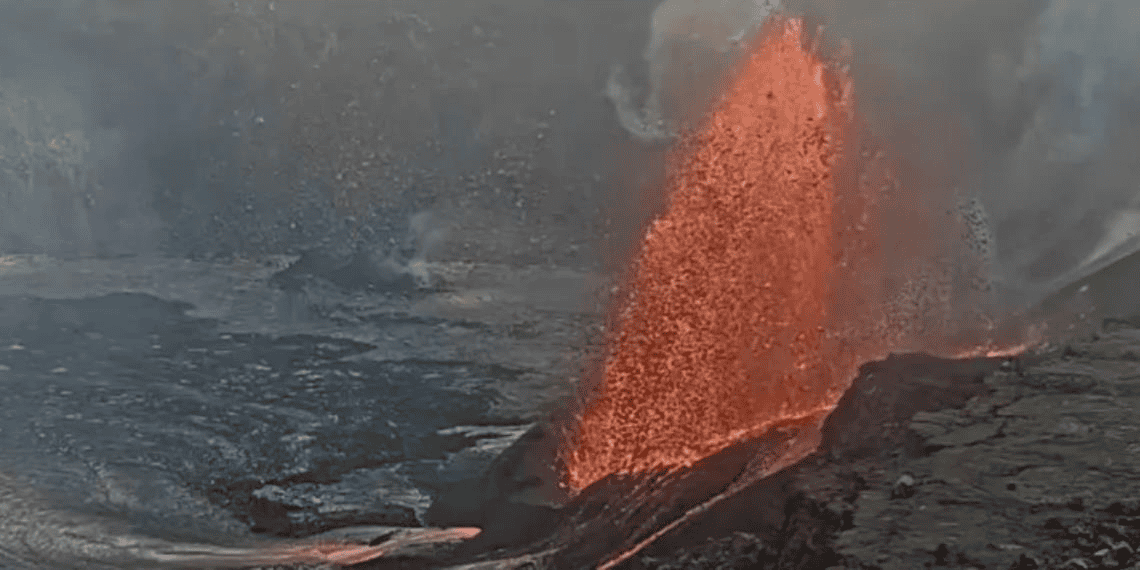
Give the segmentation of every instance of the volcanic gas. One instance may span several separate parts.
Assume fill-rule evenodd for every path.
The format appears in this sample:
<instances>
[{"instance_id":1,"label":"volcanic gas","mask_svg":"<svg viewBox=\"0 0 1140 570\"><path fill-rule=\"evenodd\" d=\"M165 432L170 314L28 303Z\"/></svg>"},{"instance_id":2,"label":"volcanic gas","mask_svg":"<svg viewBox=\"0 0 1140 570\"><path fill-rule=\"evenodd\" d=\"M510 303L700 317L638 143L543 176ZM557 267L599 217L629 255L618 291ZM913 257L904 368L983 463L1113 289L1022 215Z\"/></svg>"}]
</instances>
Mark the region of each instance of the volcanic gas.
<instances>
[{"instance_id":1,"label":"volcanic gas","mask_svg":"<svg viewBox=\"0 0 1140 570\"><path fill-rule=\"evenodd\" d=\"M745 438L759 436L773 423L820 413L833 408L862 362L883 356L919 327L893 321L926 317L882 308L882 249L876 234L876 196L895 183L887 167L862 160L859 174L851 175L852 156L865 154L853 134L858 127L849 78L838 63L825 61L807 40L801 19L773 17L701 125L683 136L672 152L667 178L668 208L649 228L614 307L611 334L596 391L586 398L565 455L567 484L579 490L608 475L688 465Z\"/></svg>"}]
</instances>

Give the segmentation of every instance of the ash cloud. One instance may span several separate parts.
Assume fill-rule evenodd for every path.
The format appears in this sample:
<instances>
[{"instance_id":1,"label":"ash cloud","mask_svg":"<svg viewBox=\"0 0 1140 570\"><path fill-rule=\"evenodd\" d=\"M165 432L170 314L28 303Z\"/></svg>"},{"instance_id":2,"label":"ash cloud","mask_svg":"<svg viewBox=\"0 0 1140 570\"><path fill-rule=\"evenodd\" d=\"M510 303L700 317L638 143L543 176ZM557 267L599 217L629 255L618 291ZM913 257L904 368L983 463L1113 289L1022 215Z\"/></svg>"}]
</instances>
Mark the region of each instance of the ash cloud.
<instances>
[{"instance_id":1,"label":"ash cloud","mask_svg":"<svg viewBox=\"0 0 1140 570\"><path fill-rule=\"evenodd\" d=\"M1128 0L1048 0L895 2L884 0L788 0L786 7L828 27L828 39L849 38L854 46L853 72L861 112L895 155L917 176L912 180L936 206L946 205L956 188L981 197L993 224L997 240L996 263L1005 303L1013 307L1038 300L1059 285L1136 248L1140 201L1135 157L1140 153L1140 130L1132 119L1140 105L1140 5Z\"/></svg>"}]
</instances>

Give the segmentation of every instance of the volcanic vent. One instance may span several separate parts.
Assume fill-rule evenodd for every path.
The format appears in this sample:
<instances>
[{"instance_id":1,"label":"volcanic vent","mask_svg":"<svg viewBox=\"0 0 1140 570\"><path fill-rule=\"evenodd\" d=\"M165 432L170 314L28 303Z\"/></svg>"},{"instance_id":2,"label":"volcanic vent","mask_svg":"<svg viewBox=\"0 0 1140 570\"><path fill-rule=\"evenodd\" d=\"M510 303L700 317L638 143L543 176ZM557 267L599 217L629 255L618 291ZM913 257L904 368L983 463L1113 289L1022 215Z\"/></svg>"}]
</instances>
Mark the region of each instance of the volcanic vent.
<instances>
[{"instance_id":1,"label":"volcanic vent","mask_svg":"<svg viewBox=\"0 0 1140 570\"><path fill-rule=\"evenodd\" d=\"M963 247L954 243L965 216L936 216L922 210L918 192L905 193L881 154L866 151L844 66L820 57L817 37L806 37L802 19L773 17L700 128L684 136L673 152L667 184L670 200L667 211L651 225L611 317L613 333L597 384L580 415L566 459L568 486L580 490L612 473L634 473L689 465L732 444L759 435L777 423L818 415L834 406L862 363L897 350L921 349L952 354L960 351L948 341L970 325L956 316L963 304L977 300L965 294L968 271L980 264L963 263ZM922 227L904 248L888 242L893 222L896 229Z\"/></svg>"},{"instance_id":2,"label":"volcanic vent","mask_svg":"<svg viewBox=\"0 0 1140 570\"><path fill-rule=\"evenodd\" d=\"M987 314L959 310L986 296L984 264L962 240L978 217L955 213L959 195L914 190L876 147L859 120L845 63L821 57L819 34L807 36L802 19L772 17L699 128L683 135L671 153L667 180L668 208L650 227L611 310L606 351L595 376L583 382L581 406L561 434L539 427L496 462L472 499L464 488L433 506L433 524L481 526L485 533L471 545L474 557L575 568L599 563L611 568L762 479L810 455L820 443L823 424L865 364L897 352L923 351L938 356L981 356L1001 351L989 339ZM559 477L567 494L552 490ZM930 208L940 200L950 208Z\"/></svg>"}]
</instances>

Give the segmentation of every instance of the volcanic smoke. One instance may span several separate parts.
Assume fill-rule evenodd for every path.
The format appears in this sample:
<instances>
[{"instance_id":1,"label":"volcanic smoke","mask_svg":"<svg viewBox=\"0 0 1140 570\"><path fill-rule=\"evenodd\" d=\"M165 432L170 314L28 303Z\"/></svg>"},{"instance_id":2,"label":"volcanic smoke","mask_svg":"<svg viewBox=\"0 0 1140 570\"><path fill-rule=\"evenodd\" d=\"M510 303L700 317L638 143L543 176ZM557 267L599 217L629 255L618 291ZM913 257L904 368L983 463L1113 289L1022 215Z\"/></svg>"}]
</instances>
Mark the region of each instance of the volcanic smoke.
<instances>
[{"instance_id":1,"label":"volcanic smoke","mask_svg":"<svg viewBox=\"0 0 1140 570\"><path fill-rule=\"evenodd\" d=\"M597 393L587 398L565 456L568 486L579 490L608 475L689 465L745 438L759 436L775 422L817 414L832 409L862 363L900 347L917 328L910 321L926 317L882 308L882 256L876 232L876 203L894 183L888 166L861 158L862 148L846 153L845 143L855 144L856 123L849 77L838 65L826 63L805 40L802 20L773 17L700 128L684 136L673 151L666 183L670 201L666 212L650 226L617 304Z\"/></svg>"}]
</instances>

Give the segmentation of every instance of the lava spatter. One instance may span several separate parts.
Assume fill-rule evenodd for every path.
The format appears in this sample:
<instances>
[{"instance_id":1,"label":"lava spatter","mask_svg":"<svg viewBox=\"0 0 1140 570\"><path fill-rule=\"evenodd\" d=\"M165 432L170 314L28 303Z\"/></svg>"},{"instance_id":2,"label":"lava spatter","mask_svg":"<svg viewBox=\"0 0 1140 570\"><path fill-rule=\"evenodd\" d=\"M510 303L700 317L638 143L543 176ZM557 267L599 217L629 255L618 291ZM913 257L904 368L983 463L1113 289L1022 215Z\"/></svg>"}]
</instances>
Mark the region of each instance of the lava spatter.
<instances>
[{"instance_id":1,"label":"lava spatter","mask_svg":"<svg viewBox=\"0 0 1140 570\"><path fill-rule=\"evenodd\" d=\"M847 365L836 367L840 347L828 331L836 265L844 250L837 243L836 165L840 162L843 137L851 118L846 78L804 47L803 23L795 19L774 19L700 129L686 136L675 150L668 178L670 201L667 211L650 227L627 282L628 295L619 302L615 329L603 367L601 389L582 412L566 459L568 484L578 490L610 474L689 464L745 437L757 435L774 421L814 413L833 404L836 374L848 375Z\"/></svg>"}]
</instances>

